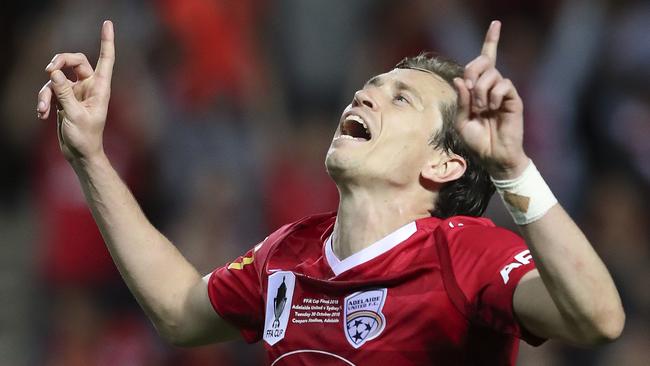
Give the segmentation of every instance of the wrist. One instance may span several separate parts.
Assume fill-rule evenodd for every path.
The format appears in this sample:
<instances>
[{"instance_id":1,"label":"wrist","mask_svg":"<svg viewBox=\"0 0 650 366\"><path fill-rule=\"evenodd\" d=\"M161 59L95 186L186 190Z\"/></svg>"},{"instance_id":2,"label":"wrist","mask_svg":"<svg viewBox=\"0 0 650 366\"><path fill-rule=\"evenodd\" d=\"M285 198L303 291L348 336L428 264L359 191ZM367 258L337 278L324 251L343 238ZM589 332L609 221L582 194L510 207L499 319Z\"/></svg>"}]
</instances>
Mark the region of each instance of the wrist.
<instances>
[{"instance_id":1,"label":"wrist","mask_svg":"<svg viewBox=\"0 0 650 366\"><path fill-rule=\"evenodd\" d=\"M107 157L102 149L95 153L84 156L76 157L69 160L69 162L75 171L78 173L85 171L94 167L100 167L105 165L110 164Z\"/></svg>"},{"instance_id":2,"label":"wrist","mask_svg":"<svg viewBox=\"0 0 650 366\"><path fill-rule=\"evenodd\" d=\"M506 164L502 164L496 165L491 168L492 169L488 168L488 172L490 176L493 180L508 180L515 179L521 176L530 164L531 160L524 152L510 162Z\"/></svg>"},{"instance_id":3,"label":"wrist","mask_svg":"<svg viewBox=\"0 0 650 366\"><path fill-rule=\"evenodd\" d=\"M557 200L544 180L532 161L529 159L525 168L517 177L510 179L495 179L495 177L490 177L497 191L516 224L521 225L525 225L536 221L546 214L550 208L556 204Z\"/></svg>"}]
</instances>

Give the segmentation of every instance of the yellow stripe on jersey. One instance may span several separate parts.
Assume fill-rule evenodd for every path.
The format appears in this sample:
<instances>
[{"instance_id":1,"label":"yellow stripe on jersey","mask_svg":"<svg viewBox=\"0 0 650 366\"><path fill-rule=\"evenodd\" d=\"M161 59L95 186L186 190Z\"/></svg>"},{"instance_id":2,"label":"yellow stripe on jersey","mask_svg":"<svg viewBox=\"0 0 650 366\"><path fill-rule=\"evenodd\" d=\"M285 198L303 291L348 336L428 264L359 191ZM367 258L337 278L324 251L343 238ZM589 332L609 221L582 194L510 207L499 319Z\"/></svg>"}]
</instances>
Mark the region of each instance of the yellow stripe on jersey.
<instances>
[{"instance_id":1,"label":"yellow stripe on jersey","mask_svg":"<svg viewBox=\"0 0 650 366\"><path fill-rule=\"evenodd\" d=\"M230 264L227 268L227 269L231 269L242 270L244 266L253 263L254 259L253 255L250 257L243 257L241 261L242 262L234 262Z\"/></svg>"}]
</instances>

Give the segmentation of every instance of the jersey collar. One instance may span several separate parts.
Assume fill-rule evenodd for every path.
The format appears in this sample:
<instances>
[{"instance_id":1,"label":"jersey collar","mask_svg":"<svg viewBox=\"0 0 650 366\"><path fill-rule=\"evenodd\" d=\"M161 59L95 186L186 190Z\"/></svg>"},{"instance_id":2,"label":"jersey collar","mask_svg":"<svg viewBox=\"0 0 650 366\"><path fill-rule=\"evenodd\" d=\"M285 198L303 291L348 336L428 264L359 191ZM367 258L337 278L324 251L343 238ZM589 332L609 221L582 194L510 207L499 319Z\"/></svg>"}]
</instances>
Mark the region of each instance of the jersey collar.
<instances>
[{"instance_id":1,"label":"jersey collar","mask_svg":"<svg viewBox=\"0 0 650 366\"><path fill-rule=\"evenodd\" d=\"M332 244L332 235L330 235L325 242L325 253L326 259L331 269L336 276L352 268L367 262L387 252L413 235L417 230L417 226L415 220L403 226L376 242L356 253L342 260L337 257L333 251Z\"/></svg>"}]
</instances>

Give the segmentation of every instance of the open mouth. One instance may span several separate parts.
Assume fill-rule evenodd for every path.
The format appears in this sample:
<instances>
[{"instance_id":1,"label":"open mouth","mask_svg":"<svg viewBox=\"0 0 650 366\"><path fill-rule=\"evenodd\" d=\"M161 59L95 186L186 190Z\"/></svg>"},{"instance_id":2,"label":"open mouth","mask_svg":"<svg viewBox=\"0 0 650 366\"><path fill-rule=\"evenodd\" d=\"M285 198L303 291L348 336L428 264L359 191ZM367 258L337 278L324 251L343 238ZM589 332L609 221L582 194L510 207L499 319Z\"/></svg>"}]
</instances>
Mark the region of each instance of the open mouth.
<instances>
[{"instance_id":1,"label":"open mouth","mask_svg":"<svg viewBox=\"0 0 650 366\"><path fill-rule=\"evenodd\" d=\"M345 138L364 141L369 141L371 138L371 134L364 120L360 117L356 115L350 115L341 123L341 138Z\"/></svg>"}]
</instances>

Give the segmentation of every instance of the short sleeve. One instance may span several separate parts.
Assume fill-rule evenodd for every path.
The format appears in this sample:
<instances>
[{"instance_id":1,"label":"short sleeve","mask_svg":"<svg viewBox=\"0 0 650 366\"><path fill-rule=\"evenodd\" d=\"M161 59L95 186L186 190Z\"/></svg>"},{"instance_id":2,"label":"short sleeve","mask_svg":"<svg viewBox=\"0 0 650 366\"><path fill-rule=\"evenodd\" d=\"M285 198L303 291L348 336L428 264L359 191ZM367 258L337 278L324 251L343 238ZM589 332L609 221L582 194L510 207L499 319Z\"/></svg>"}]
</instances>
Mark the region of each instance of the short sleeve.
<instances>
[{"instance_id":1,"label":"short sleeve","mask_svg":"<svg viewBox=\"0 0 650 366\"><path fill-rule=\"evenodd\" d=\"M208 280L208 295L214 309L221 317L239 329L245 341L249 343L253 343L261 339L263 324L263 316L264 312L261 282L257 266L260 259L256 257L256 250L252 249L243 256L228 264L213 271Z\"/></svg>"},{"instance_id":2,"label":"short sleeve","mask_svg":"<svg viewBox=\"0 0 650 366\"><path fill-rule=\"evenodd\" d=\"M445 229L448 242L450 260L456 282L467 301L471 320L498 332L515 336L523 339L533 345L542 344L543 340L531 334L521 327L515 316L513 306L513 295L519 281L527 273L535 268L535 264L523 239L511 231L494 226L488 219L482 219L478 224L471 222L464 224L461 219L456 222L450 220Z\"/></svg>"}]
</instances>

